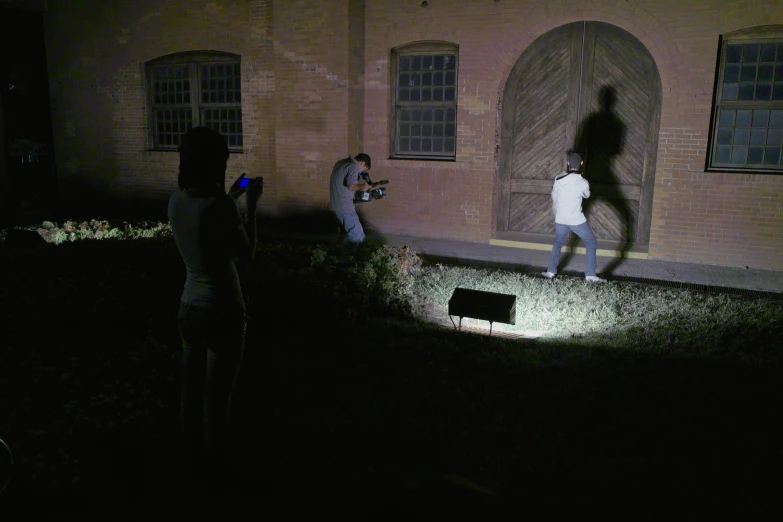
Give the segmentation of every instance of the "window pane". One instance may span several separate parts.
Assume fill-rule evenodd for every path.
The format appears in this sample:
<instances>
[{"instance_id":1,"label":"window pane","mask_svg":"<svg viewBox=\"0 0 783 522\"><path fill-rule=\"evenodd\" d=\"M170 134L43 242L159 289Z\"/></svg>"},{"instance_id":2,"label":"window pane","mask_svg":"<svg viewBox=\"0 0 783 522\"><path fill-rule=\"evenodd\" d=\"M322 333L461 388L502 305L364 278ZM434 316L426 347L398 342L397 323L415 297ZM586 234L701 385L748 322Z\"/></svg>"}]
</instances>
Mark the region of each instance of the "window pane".
<instances>
[{"instance_id":1,"label":"window pane","mask_svg":"<svg viewBox=\"0 0 783 522\"><path fill-rule=\"evenodd\" d=\"M441 87L436 87L432 89L432 97L433 101L443 101L443 88Z\"/></svg>"},{"instance_id":2,"label":"window pane","mask_svg":"<svg viewBox=\"0 0 783 522\"><path fill-rule=\"evenodd\" d=\"M750 164L761 164L763 159L764 153L764 147L752 147L748 150L748 154L747 163Z\"/></svg>"},{"instance_id":3,"label":"window pane","mask_svg":"<svg viewBox=\"0 0 783 522\"><path fill-rule=\"evenodd\" d=\"M765 127L768 125L769 117L769 110L753 110L753 118L752 127Z\"/></svg>"},{"instance_id":4,"label":"window pane","mask_svg":"<svg viewBox=\"0 0 783 522\"><path fill-rule=\"evenodd\" d=\"M766 129L753 129L751 135L750 142L751 146L764 146L766 142L766 137L767 133Z\"/></svg>"},{"instance_id":5,"label":"window pane","mask_svg":"<svg viewBox=\"0 0 783 522\"><path fill-rule=\"evenodd\" d=\"M718 146L716 152L715 158L717 163L729 163L731 156L731 146Z\"/></svg>"},{"instance_id":6,"label":"window pane","mask_svg":"<svg viewBox=\"0 0 783 522\"><path fill-rule=\"evenodd\" d=\"M723 127L728 126L733 126L735 119L735 110L726 110L724 109L720 111L719 125Z\"/></svg>"},{"instance_id":7,"label":"window pane","mask_svg":"<svg viewBox=\"0 0 783 522\"><path fill-rule=\"evenodd\" d=\"M772 96L772 100L775 101L779 101L783 100L783 82L779 83L775 83L773 89Z\"/></svg>"},{"instance_id":8,"label":"window pane","mask_svg":"<svg viewBox=\"0 0 783 522\"><path fill-rule=\"evenodd\" d=\"M456 56L454 55L445 55L444 58L444 68L448 70L454 70L456 67Z\"/></svg>"},{"instance_id":9,"label":"window pane","mask_svg":"<svg viewBox=\"0 0 783 522\"><path fill-rule=\"evenodd\" d=\"M783 130L779 129L772 129L767 132L766 145L767 146L779 147L783 145Z\"/></svg>"},{"instance_id":10,"label":"window pane","mask_svg":"<svg viewBox=\"0 0 783 522\"><path fill-rule=\"evenodd\" d=\"M399 132L401 137L409 137L410 135L410 124L406 123L401 123Z\"/></svg>"},{"instance_id":11,"label":"window pane","mask_svg":"<svg viewBox=\"0 0 783 522\"><path fill-rule=\"evenodd\" d=\"M763 101L767 101L770 99L772 92L772 85L769 83L760 83L756 85L755 100Z\"/></svg>"},{"instance_id":12,"label":"window pane","mask_svg":"<svg viewBox=\"0 0 783 522\"><path fill-rule=\"evenodd\" d=\"M772 81L774 73L774 66L771 64L765 64L759 66L758 70L757 81Z\"/></svg>"},{"instance_id":13,"label":"window pane","mask_svg":"<svg viewBox=\"0 0 783 522\"><path fill-rule=\"evenodd\" d=\"M411 136L421 136L421 125L419 124L415 124L411 125Z\"/></svg>"},{"instance_id":14,"label":"window pane","mask_svg":"<svg viewBox=\"0 0 783 522\"><path fill-rule=\"evenodd\" d=\"M732 152L731 163L745 164L747 159L747 147L741 146L732 147Z\"/></svg>"},{"instance_id":15,"label":"window pane","mask_svg":"<svg viewBox=\"0 0 783 522\"><path fill-rule=\"evenodd\" d=\"M753 100L755 93L755 83L747 83L745 84L740 84L739 100Z\"/></svg>"},{"instance_id":16,"label":"window pane","mask_svg":"<svg viewBox=\"0 0 783 522\"><path fill-rule=\"evenodd\" d=\"M752 112L754 111L748 110L738 110L737 112L736 127L750 127L752 119Z\"/></svg>"},{"instance_id":17,"label":"window pane","mask_svg":"<svg viewBox=\"0 0 783 522\"><path fill-rule=\"evenodd\" d=\"M742 45L728 45L727 48L726 63L737 63L741 62L742 54Z\"/></svg>"},{"instance_id":18,"label":"window pane","mask_svg":"<svg viewBox=\"0 0 783 522\"><path fill-rule=\"evenodd\" d=\"M433 109L424 109L422 115L422 120L425 121L432 121L433 119L433 113L434 113Z\"/></svg>"},{"instance_id":19,"label":"window pane","mask_svg":"<svg viewBox=\"0 0 783 522\"><path fill-rule=\"evenodd\" d=\"M750 133L749 129L736 129L733 140L733 145L748 145Z\"/></svg>"},{"instance_id":20,"label":"window pane","mask_svg":"<svg viewBox=\"0 0 783 522\"><path fill-rule=\"evenodd\" d=\"M455 124L451 123L446 125L445 126L445 136L448 137L454 137L455 135Z\"/></svg>"},{"instance_id":21,"label":"window pane","mask_svg":"<svg viewBox=\"0 0 783 522\"><path fill-rule=\"evenodd\" d=\"M421 100L424 101L432 101L433 93L432 94L432 89L428 87L426 87L421 89Z\"/></svg>"},{"instance_id":22,"label":"window pane","mask_svg":"<svg viewBox=\"0 0 783 522\"><path fill-rule=\"evenodd\" d=\"M456 114L455 109L451 108L447 108L446 110L446 114L445 121L448 122L455 122L456 118Z\"/></svg>"},{"instance_id":23,"label":"window pane","mask_svg":"<svg viewBox=\"0 0 783 522\"><path fill-rule=\"evenodd\" d=\"M431 70L433 67L433 57L431 56L424 56L422 59L422 66L423 70Z\"/></svg>"},{"instance_id":24,"label":"window pane","mask_svg":"<svg viewBox=\"0 0 783 522\"><path fill-rule=\"evenodd\" d=\"M433 132L433 128L432 124L426 124L422 125L422 133L421 135L426 137L428 136L432 136ZM763 140L762 143L763 145Z\"/></svg>"},{"instance_id":25,"label":"window pane","mask_svg":"<svg viewBox=\"0 0 783 522\"><path fill-rule=\"evenodd\" d=\"M733 133L732 129L727 129L721 128L718 132L718 136L717 143L720 145L729 145L732 143Z\"/></svg>"},{"instance_id":26,"label":"window pane","mask_svg":"<svg viewBox=\"0 0 783 522\"><path fill-rule=\"evenodd\" d=\"M773 43L766 43L761 45L761 50L760 61L765 62L775 62L775 57L776 45Z\"/></svg>"},{"instance_id":27,"label":"window pane","mask_svg":"<svg viewBox=\"0 0 783 522\"><path fill-rule=\"evenodd\" d=\"M445 136L445 132L444 125L440 123L438 123L432 126L434 136L441 136L441 137Z\"/></svg>"},{"instance_id":28,"label":"window pane","mask_svg":"<svg viewBox=\"0 0 783 522\"><path fill-rule=\"evenodd\" d=\"M414 121L421 121L422 119L422 111L419 109L415 109L411 111L411 120Z\"/></svg>"},{"instance_id":29,"label":"window pane","mask_svg":"<svg viewBox=\"0 0 783 522\"><path fill-rule=\"evenodd\" d=\"M781 152L782 148L769 148L769 147L765 149L764 165L769 165L776 165L775 166L780 164Z\"/></svg>"},{"instance_id":30,"label":"window pane","mask_svg":"<svg viewBox=\"0 0 783 522\"><path fill-rule=\"evenodd\" d=\"M412 57L412 70L416 71L420 71L421 69L421 57L419 56L416 56Z\"/></svg>"},{"instance_id":31,"label":"window pane","mask_svg":"<svg viewBox=\"0 0 783 522\"><path fill-rule=\"evenodd\" d=\"M455 97L455 88L453 87L446 87L445 89L444 96L444 100L447 101L454 101Z\"/></svg>"},{"instance_id":32,"label":"window pane","mask_svg":"<svg viewBox=\"0 0 783 522\"><path fill-rule=\"evenodd\" d=\"M434 55L433 65L433 69L436 70L440 70L444 68L444 57L441 55L436 55L435 57Z\"/></svg>"},{"instance_id":33,"label":"window pane","mask_svg":"<svg viewBox=\"0 0 783 522\"><path fill-rule=\"evenodd\" d=\"M445 142L445 152L453 153L455 150L455 140L453 139L446 139Z\"/></svg>"},{"instance_id":34,"label":"window pane","mask_svg":"<svg viewBox=\"0 0 783 522\"><path fill-rule=\"evenodd\" d=\"M455 86L456 84L456 73L452 71L448 71L445 75L445 85L448 86Z\"/></svg>"},{"instance_id":35,"label":"window pane","mask_svg":"<svg viewBox=\"0 0 783 522\"><path fill-rule=\"evenodd\" d=\"M410 92L410 101L421 101L421 90L419 89L412 89Z\"/></svg>"},{"instance_id":36,"label":"window pane","mask_svg":"<svg viewBox=\"0 0 783 522\"><path fill-rule=\"evenodd\" d=\"M410 150L409 139L407 138L401 138L399 142L400 144L399 146L400 152L407 152Z\"/></svg>"},{"instance_id":37,"label":"window pane","mask_svg":"<svg viewBox=\"0 0 783 522\"><path fill-rule=\"evenodd\" d=\"M412 138L410 141L410 148L411 152L420 152L421 150L421 139L419 138Z\"/></svg>"},{"instance_id":38,"label":"window pane","mask_svg":"<svg viewBox=\"0 0 783 522\"><path fill-rule=\"evenodd\" d=\"M411 117L411 111L406 109L402 109L404 110L401 110L401 120L404 121L410 121Z\"/></svg>"},{"instance_id":39,"label":"window pane","mask_svg":"<svg viewBox=\"0 0 783 522\"><path fill-rule=\"evenodd\" d=\"M440 122L444 121L445 112L444 109L435 109L434 112L434 121Z\"/></svg>"},{"instance_id":40,"label":"window pane","mask_svg":"<svg viewBox=\"0 0 783 522\"><path fill-rule=\"evenodd\" d=\"M405 88L400 88L399 93L399 100L402 101L409 101L410 99L410 93L409 89Z\"/></svg>"},{"instance_id":41,"label":"window pane","mask_svg":"<svg viewBox=\"0 0 783 522\"><path fill-rule=\"evenodd\" d=\"M443 141L444 142L443 138L434 138L433 141L433 152L442 152L444 145Z\"/></svg>"},{"instance_id":42,"label":"window pane","mask_svg":"<svg viewBox=\"0 0 783 522\"><path fill-rule=\"evenodd\" d=\"M432 150L432 142L431 138L423 138L421 144L422 153L423 152L431 152Z\"/></svg>"},{"instance_id":43,"label":"window pane","mask_svg":"<svg viewBox=\"0 0 783 522\"><path fill-rule=\"evenodd\" d=\"M407 56L404 56L400 58L400 70L403 71L409 71L411 68L412 61L411 57Z\"/></svg>"},{"instance_id":44,"label":"window pane","mask_svg":"<svg viewBox=\"0 0 783 522\"><path fill-rule=\"evenodd\" d=\"M421 78L422 86L431 86L433 81L433 77L432 73L424 73Z\"/></svg>"},{"instance_id":45,"label":"window pane","mask_svg":"<svg viewBox=\"0 0 783 522\"><path fill-rule=\"evenodd\" d=\"M753 64L743 64L741 71L741 76L740 80L744 82L751 82L756 80L757 65Z\"/></svg>"},{"instance_id":46,"label":"window pane","mask_svg":"<svg viewBox=\"0 0 783 522\"><path fill-rule=\"evenodd\" d=\"M433 76L433 85L437 86L439 85L443 85L444 77L444 73L442 72L435 72Z\"/></svg>"},{"instance_id":47,"label":"window pane","mask_svg":"<svg viewBox=\"0 0 783 522\"><path fill-rule=\"evenodd\" d=\"M775 81L783 81L783 64L782 62L778 62L775 68L775 78L774 76Z\"/></svg>"},{"instance_id":48,"label":"window pane","mask_svg":"<svg viewBox=\"0 0 783 522\"><path fill-rule=\"evenodd\" d=\"M769 126L772 128L783 128L783 110L771 110L770 113L770 121Z\"/></svg>"},{"instance_id":49,"label":"window pane","mask_svg":"<svg viewBox=\"0 0 783 522\"><path fill-rule=\"evenodd\" d=\"M757 62L759 53L759 44L746 44L742 47L744 47L743 58L743 62Z\"/></svg>"},{"instance_id":50,"label":"window pane","mask_svg":"<svg viewBox=\"0 0 783 522\"><path fill-rule=\"evenodd\" d=\"M410 81L410 75L408 74L400 74L399 79L399 86L401 87L408 86Z\"/></svg>"},{"instance_id":51,"label":"window pane","mask_svg":"<svg viewBox=\"0 0 783 522\"><path fill-rule=\"evenodd\" d=\"M723 92L722 99L730 101L731 100L737 100L739 93L739 83L723 83Z\"/></svg>"}]
</instances>

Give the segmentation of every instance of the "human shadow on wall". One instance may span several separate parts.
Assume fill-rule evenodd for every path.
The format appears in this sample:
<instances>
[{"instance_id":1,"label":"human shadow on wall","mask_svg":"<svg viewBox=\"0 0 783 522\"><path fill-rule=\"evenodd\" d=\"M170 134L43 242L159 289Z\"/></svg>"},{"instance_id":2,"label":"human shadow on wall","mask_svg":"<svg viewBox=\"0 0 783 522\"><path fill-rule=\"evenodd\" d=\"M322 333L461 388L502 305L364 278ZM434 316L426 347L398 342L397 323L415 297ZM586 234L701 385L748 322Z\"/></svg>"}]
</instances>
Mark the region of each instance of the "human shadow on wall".
<instances>
[{"instance_id":1,"label":"human shadow on wall","mask_svg":"<svg viewBox=\"0 0 783 522\"><path fill-rule=\"evenodd\" d=\"M618 93L612 85L604 85L599 92L600 109L591 113L579 126L573 149L580 153L584 160L583 176L591 184L591 197L583 201L583 210L596 236L605 235L604 227L598 227L596 222L598 203L603 201L619 218L619 228L613 236L621 241L618 249L619 255L603 268L602 274L611 275L626 258L634 240L635 220L631 207L620 189L622 182L614 166L615 159L623 152L625 142L626 126L614 111ZM562 266L566 266L579 239L572 233L568 251L562 261ZM595 212L591 220L591 211Z\"/></svg>"}]
</instances>

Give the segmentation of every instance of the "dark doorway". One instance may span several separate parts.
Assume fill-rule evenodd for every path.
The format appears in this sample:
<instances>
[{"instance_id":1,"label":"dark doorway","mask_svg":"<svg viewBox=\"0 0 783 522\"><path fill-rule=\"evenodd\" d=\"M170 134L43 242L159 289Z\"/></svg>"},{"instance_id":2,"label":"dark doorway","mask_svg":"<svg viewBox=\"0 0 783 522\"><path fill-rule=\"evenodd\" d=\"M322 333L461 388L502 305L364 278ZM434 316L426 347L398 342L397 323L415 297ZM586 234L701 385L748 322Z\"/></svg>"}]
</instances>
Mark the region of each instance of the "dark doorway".
<instances>
[{"instance_id":1,"label":"dark doorway","mask_svg":"<svg viewBox=\"0 0 783 522\"><path fill-rule=\"evenodd\" d=\"M660 77L652 56L638 39L620 28L601 22L578 22L559 27L538 38L520 57L512 71L504 91L498 198L497 232L551 236L554 232L554 220L549 196L555 176L565 168L565 152L574 148L587 155L585 176L591 184L591 205L585 210L597 239L647 245L649 237L661 101Z\"/></svg>"},{"instance_id":2,"label":"dark doorway","mask_svg":"<svg viewBox=\"0 0 783 522\"><path fill-rule=\"evenodd\" d=\"M54 206L57 201L57 191L55 165L53 154L52 128L43 21L43 14L40 9L34 10L11 9L3 7L0 11L0 147L0 189L3 193L0 203L3 209L12 212L44 209Z\"/></svg>"}]
</instances>

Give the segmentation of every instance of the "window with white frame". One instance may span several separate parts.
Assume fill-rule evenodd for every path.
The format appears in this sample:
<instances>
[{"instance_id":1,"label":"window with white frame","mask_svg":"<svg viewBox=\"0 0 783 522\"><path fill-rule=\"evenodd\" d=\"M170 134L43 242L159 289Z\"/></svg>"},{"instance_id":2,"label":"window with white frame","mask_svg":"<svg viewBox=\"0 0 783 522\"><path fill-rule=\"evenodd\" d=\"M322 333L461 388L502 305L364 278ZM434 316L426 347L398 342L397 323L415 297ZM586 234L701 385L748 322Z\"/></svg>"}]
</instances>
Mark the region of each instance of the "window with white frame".
<instances>
[{"instance_id":1,"label":"window with white frame","mask_svg":"<svg viewBox=\"0 0 783 522\"><path fill-rule=\"evenodd\" d=\"M391 95L392 115L390 123L390 157L395 158L455 160L456 156L456 128L458 47L454 44L439 42L420 42L393 49L391 64Z\"/></svg>"},{"instance_id":2,"label":"window with white frame","mask_svg":"<svg viewBox=\"0 0 783 522\"><path fill-rule=\"evenodd\" d=\"M212 128L225 136L231 151L241 151L243 146L241 95L241 74L240 57L234 54L211 52L188 52L168 56L146 63L150 141L151 148L159 150L177 150L182 137L190 128L200 126Z\"/></svg>"},{"instance_id":3,"label":"window with white frame","mask_svg":"<svg viewBox=\"0 0 783 522\"><path fill-rule=\"evenodd\" d=\"M713 110L713 120L708 158L708 170L721 171L783 173L783 26L767 26L724 37L720 45L719 68Z\"/></svg>"}]
</instances>

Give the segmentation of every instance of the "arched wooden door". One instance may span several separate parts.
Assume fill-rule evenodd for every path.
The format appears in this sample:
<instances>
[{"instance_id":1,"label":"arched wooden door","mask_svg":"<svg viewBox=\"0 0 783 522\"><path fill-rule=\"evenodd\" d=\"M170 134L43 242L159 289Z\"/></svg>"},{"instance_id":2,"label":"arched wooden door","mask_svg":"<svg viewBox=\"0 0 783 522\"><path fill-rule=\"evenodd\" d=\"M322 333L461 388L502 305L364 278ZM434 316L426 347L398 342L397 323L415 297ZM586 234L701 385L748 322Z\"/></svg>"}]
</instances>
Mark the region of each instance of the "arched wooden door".
<instances>
[{"instance_id":1,"label":"arched wooden door","mask_svg":"<svg viewBox=\"0 0 783 522\"><path fill-rule=\"evenodd\" d=\"M622 241L629 240L637 244L648 244L661 102L660 78L653 59L641 42L625 31L609 24L594 22L578 22L559 27L538 38L520 57L511 73L504 92L500 151L497 231L502 232L554 234L554 220L549 196L555 176L565 168L565 151L574 148L585 155L585 176L590 182L593 195L584 205L590 223L598 239Z\"/></svg>"}]
</instances>

